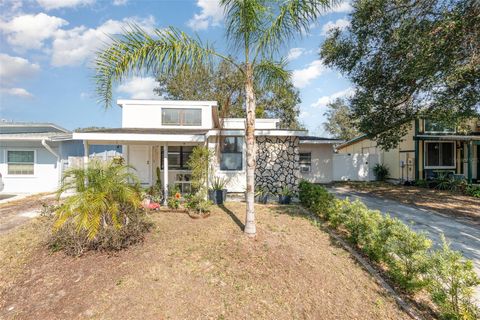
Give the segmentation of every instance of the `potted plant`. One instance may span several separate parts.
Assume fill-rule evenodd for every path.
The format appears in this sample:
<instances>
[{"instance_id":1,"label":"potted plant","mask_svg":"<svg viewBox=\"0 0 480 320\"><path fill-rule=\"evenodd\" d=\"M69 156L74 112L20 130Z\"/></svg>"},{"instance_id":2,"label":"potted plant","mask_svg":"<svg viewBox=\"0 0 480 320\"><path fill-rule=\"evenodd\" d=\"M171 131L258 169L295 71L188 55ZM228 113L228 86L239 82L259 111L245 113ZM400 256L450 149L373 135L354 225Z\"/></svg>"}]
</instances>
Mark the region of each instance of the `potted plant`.
<instances>
[{"instance_id":1,"label":"potted plant","mask_svg":"<svg viewBox=\"0 0 480 320\"><path fill-rule=\"evenodd\" d=\"M293 195L293 191L287 186L285 186L282 190L279 195L279 201L278 199L279 204L289 204L291 203L291 199Z\"/></svg>"},{"instance_id":2,"label":"potted plant","mask_svg":"<svg viewBox=\"0 0 480 320\"><path fill-rule=\"evenodd\" d=\"M255 193L255 197L258 203L265 204L267 203L269 193L267 189L260 187L258 187Z\"/></svg>"},{"instance_id":3,"label":"potted plant","mask_svg":"<svg viewBox=\"0 0 480 320\"><path fill-rule=\"evenodd\" d=\"M226 199L227 191L225 187L227 183L227 179L220 177L214 177L212 181L211 182L211 189L209 189L208 194L209 200L213 202L213 204L222 205Z\"/></svg>"}]
</instances>

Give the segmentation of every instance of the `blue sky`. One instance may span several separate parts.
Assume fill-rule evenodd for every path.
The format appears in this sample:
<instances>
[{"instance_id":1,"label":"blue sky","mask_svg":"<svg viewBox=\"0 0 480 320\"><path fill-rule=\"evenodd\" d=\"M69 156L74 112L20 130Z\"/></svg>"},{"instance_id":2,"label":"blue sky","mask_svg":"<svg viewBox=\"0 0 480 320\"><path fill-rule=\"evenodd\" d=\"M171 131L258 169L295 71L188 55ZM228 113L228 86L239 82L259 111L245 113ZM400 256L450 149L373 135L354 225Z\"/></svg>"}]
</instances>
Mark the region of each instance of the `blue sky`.
<instances>
[{"instance_id":1,"label":"blue sky","mask_svg":"<svg viewBox=\"0 0 480 320\"><path fill-rule=\"evenodd\" d=\"M105 110L95 101L91 62L95 51L106 39L105 34L117 34L126 22L134 22L148 29L174 26L213 43L217 49L225 49L223 11L216 0L181 0L177 1L131 0L32 0L28 1L0 0L0 118L15 121L44 121L53 122L70 129L91 126L120 127L121 123L120 108L115 107ZM326 68L319 59L318 50L328 31L334 27L342 28L348 25L348 14L351 10L349 3L344 2L320 18L302 38L289 44L282 54L289 59L289 67L292 72L294 84L300 90L302 102L300 118L312 134L326 135L323 129L325 106L331 99L352 94L351 84L336 71ZM115 91L116 98L153 98L154 79L147 75L143 78L134 77L119 85Z\"/></svg>"}]
</instances>

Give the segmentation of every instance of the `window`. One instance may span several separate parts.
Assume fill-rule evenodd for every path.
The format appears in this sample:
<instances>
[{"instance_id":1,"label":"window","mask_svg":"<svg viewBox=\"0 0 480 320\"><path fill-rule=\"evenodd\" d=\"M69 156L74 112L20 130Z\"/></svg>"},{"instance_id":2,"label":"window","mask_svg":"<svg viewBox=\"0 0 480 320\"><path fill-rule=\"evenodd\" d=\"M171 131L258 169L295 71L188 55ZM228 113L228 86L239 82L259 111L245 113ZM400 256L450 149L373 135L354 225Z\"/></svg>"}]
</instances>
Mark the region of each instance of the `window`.
<instances>
[{"instance_id":1,"label":"window","mask_svg":"<svg viewBox=\"0 0 480 320\"><path fill-rule=\"evenodd\" d=\"M187 163L194 147L178 146L172 146L168 148L168 168L175 170L188 170ZM161 156L161 169L163 169L163 149L162 147Z\"/></svg>"},{"instance_id":2,"label":"window","mask_svg":"<svg viewBox=\"0 0 480 320\"><path fill-rule=\"evenodd\" d=\"M307 173L311 171L311 153L300 153L299 163L300 165L300 172L305 173Z\"/></svg>"},{"instance_id":3,"label":"window","mask_svg":"<svg viewBox=\"0 0 480 320\"><path fill-rule=\"evenodd\" d=\"M239 171L243 169L243 137L223 137L221 144L220 169L228 171Z\"/></svg>"},{"instance_id":4,"label":"window","mask_svg":"<svg viewBox=\"0 0 480 320\"><path fill-rule=\"evenodd\" d=\"M7 151L8 175L34 175L34 151Z\"/></svg>"},{"instance_id":5,"label":"window","mask_svg":"<svg viewBox=\"0 0 480 320\"><path fill-rule=\"evenodd\" d=\"M426 142L425 145L426 154L425 157L425 168L455 168L455 142Z\"/></svg>"},{"instance_id":6,"label":"window","mask_svg":"<svg viewBox=\"0 0 480 320\"><path fill-rule=\"evenodd\" d=\"M202 109L195 109L173 108L162 108L162 125L167 125L190 126L201 126L201 121Z\"/></svg>"},{"instance_id":7,"label":"window","mask_svg":"<svg viewBox=\"0 0 480 320\"><path fill-rule=\"evenodd\" d=\"M455 126L453 125L445 125L445 124L434 121L433 120L425 119L424 122L424 130L425 132L438 133L454 133L455 131Z\"/></svg>"}]
</instances>

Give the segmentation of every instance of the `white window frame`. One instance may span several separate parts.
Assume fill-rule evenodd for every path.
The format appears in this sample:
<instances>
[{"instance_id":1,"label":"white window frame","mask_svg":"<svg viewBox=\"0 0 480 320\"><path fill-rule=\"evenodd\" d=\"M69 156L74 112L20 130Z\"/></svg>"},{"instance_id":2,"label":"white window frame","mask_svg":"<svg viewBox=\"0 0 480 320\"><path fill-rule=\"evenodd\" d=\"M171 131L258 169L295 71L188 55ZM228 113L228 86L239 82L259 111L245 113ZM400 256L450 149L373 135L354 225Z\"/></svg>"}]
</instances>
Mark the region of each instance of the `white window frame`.
<instances>
[{"instance_id":1,"label":"white window frame","mask_svg":"<svg viewBox=\"0 0 480 320\"><path fill-rule=\"evenodd\" d=\"M4 176L5 177L26 178L32 178L37 176L37 150L33 149L22 149L10 148L5 150L4 156L6 168L6 172ZM33 174L9 174L8 165L9 167L8 156L8 152L11 151L24 151L33 152L34 154L33 170Z\"/></svg>"},{"instance_id":2,"label":"white window frame","mask_svg":"<svg viewBox=\"0 0 480 320\"><path fill-rule=\"evenodd\" d=\"M457 164L456 162L457 158L456 151L456 145L455 141L425 141L424 146L424 150L423 154L424 158L424 168L427 169L456 169ZM427 144L432 144L435 143L449 143L453 144L453 156L454 162L453 166L428 166L427 163L427 153L428 147L427 149Z\"/></svg>"},{"instance_id":3,"label":"white window frame","mask_svg":"<svg viewBox=\"0 0 480 320\"><path fill-rule=\"evenodd\" d=\"M312 152L299 152L299 167L300 173L305 174L309 174L311 172L312 168ZM310 156L310 160L309 164L302 164L301 161L301 155L303 154L309 154ZM304 172L303 170L302 172L302 167L308 167L308 171Z\"/></svg>"},{"instance_id":4,"label":"white window frame","mask_svg":"<svg viewBox=\"0 0 480 320\"><path fill-rule=\"evenodd\" d=\"M202 108L185 108L169 107L165 107L161 109L161 124L162 126L175 127L175 126L180 127L201 127L203 121L202 116L203 118L203 113ZM198 124L185 124L184 117L183 120L183 124L182 121L182 116L185 117L185 111L189 111L188 110L200 111L200 123ZM179 112L179 123L164 123L163 114L164 116L164 110L178 110Z\"/></svg>"},{"instance_id":5,"label":"white window frame","mask_svg":"<svg viewBox=\"0 0 480 320\"><path fill-rule=\"evenodd\" d=\"M226 170L222 169L221 163L222 151L220 146L219 150L220 149L218 161L218 170L220 173L229 174L241 172L244 172L246 167L246 141L245 136L237 135L233 135L235 136L221 136L220 139L226 138L229 137L234 137L239 138L239 137L243 139L242 148L241 155L242 153L242 168L238 170ZM222 143L222 141L219 142Z\"/></svg>"}]
</instances>

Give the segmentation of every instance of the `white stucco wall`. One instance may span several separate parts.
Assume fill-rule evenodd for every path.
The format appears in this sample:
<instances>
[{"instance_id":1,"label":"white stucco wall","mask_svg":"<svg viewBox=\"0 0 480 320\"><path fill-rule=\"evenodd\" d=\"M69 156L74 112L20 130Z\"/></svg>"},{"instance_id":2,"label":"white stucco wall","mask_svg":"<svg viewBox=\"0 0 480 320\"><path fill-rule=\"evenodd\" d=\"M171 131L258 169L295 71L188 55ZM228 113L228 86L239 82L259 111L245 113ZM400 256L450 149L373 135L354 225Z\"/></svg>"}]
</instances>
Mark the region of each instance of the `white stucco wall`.
<instances>
[{"instance_id":1,"label":"white stucco wall","mask_svg":"<svg viewBox=\"0 0 480 320\"><path fill-rule=\"evenodd\" d=\"M332 164L333 150L333 146L330 144L300 144L299 149L299 153L305 153L310 152L312 164L310 173L301 173L301 178L310 182L315 183L327 183L332 181L333 177L333 168Z\"/></svg>"},{"instance_id":2,"label":"white stucco wall","mask_svg":"<svg viewBox=\"0 0 480 320\"><path fill-rule=\"evenodd\" d=\"M4 187L3 193L33 193L54 191L58 188L59 182L59 165L55 156L45 149L39 141L24 142L22 141L0 141L0 171L3 177ZM24 150L28 151L33 150L35 154L34 174L21 176L8 174L7 155L7 150ZM59 146L49 141L49 144L55 152L59 153Z\"/></svg>"}]
</instances>

